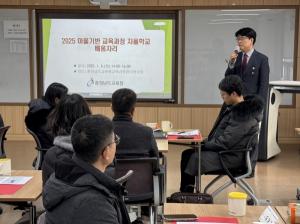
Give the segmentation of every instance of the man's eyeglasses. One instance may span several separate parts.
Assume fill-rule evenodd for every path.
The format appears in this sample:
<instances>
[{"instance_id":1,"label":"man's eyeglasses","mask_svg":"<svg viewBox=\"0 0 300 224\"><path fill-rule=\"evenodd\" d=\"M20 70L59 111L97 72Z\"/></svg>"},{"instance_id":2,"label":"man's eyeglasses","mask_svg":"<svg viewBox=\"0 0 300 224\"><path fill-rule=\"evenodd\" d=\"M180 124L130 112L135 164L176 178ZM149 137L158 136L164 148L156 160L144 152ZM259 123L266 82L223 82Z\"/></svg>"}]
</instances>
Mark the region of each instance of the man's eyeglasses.
<instances>
[{"instance_id":1,"label":"man's eyeglasses","mask_svg":"<svg viewBox=\"0 0 300 224\"><path fill-rule=\"evenodd\" d=\"M250 39L246 36L238 36L237 38L236 36L236 41L242 41L246 39Z\"/></svg>"},{"instance_id":2,"label":"man's eyeglasses","mask_svg":"<svg viewBox=\"0 0 300 224\"><path fill-rule=\"evenodd\" d=\"M107 146L111 145L115 143L117 146L120 142L120 137L119 136L115 134L114 137L114 138L113 142L110 143L105 146Z\"/></svg>"}]
</instances>

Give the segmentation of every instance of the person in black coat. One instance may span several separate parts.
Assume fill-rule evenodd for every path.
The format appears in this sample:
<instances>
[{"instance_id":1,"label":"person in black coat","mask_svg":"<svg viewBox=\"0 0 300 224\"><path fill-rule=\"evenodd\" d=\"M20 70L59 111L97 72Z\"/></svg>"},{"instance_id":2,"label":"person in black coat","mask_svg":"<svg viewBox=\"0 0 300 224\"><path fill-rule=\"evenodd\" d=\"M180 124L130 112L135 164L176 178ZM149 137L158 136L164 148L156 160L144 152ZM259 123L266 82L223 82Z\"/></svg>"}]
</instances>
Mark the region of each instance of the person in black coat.
<instances>
[{"instance_id":1,"label":"person in black coat","mask_svg":"<svg viewBox=\"0 0 300 224\"><path fill-rule=\"evenodd\" d=\"M120 144L118 144L117 149L116 157L126 157L130 156L137 157L159 157L158 148L153 134L153 130L151 128L135 122L133 120L137 95L132 89L123 88L115 91L112 96L112 109L114 113L113 122L115 128L115 132L120 138Z\"/></svg>"},{"instance_id":2,"label":"person in black coat","mask_svg":"<svg viewBox=\"0 0 300 224\"><path fill-rule=\"evenodd\" d=\"M115 224L129 224L130 222L126 207L122 199L124 192L124 188L113 179L104 173L105 168L113 161L116 150L116 141L112 122L106 117L102 115L88 115L77 120L74 125L71 132L71 139L75 152L72 158L67 157L57 163L55 171L45 185L43 191L43 201L46 212L46 224L77 224L81 223L94 224L106 223Z\"/></svg>"},{"instance_id":3,"label":"person in black coat","mask_svg":"<svg viewBox=\"0 0 300 224\"><path fill-rule=\"evenodd\" d=\"M28 113L25 118L26 127L36 134L40 142L43 149L49 149L53 144L53 137L50 131L48 126L47 128L47 118L50 113L58 102L62 98L68 93L68 88L62 84L58 83L52 83L47 89L44 97L36 99L31 100L28 105L29 109Z\"/></svg>"},{"instance_id":4,"label":"person in black coat","mask_svg":"<svg viewBox=\"0 0 300 224\"><path fill-rule=\"evenodd\" d=\"M258 95L243 97L242 93L243 89L242 80L237 76L227 76L220 82L219 87L222 99L227 106L226 108L216 121L215 124L208 137L204 142L201 148L201 174L205 174L207 172L215 171L223 169L220 162L218 154L219 151L230 150L245 149L252 135L258 132L259 128L259 123L262 119L263 113L263 102ZM194 149L189 149L182 152L181 169L181 182L180 191L185 192L192 192L195 181L195 176L198 175L198 155ZM239 167L245 163L243 154L238 153L226 156L225 165L229 168Z\"/></svg>"},{"instance_id":5,"label":"person in black coat","mask_svg":"<svg viewBox=\"0 0 300 224\"><path fill-rule=\"evenodd\" d=\"M65 157L71 158L74 152L73 147L71 141L71 129L76 120L86 115L92 114L87 103L82 96L77 94L73 94L65 97L60 101L49 117L48 124L52 129L52 133L55 137L53 142L54 146L47 150L42 166L42 171L43 183L44 185L50 176L54 171L56 162Z\"/></svg>"}]
</instances>

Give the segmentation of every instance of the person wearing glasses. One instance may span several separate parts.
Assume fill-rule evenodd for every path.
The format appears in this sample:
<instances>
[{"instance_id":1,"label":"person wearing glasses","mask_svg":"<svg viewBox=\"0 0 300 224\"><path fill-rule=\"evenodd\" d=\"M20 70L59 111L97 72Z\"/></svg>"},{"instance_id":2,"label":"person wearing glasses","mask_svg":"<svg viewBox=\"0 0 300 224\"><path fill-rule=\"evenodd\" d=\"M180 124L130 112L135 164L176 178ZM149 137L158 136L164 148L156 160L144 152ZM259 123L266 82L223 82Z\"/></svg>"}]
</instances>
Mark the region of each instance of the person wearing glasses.
<instances>
[{"instance_id":1,"label":"person wearing glasses","mask_svg":"<svg viewBox=\"0 0 300 224\"><path fill-rule=\"evenodd\" d=\"M83 116L91 114L90 108L87 103L83 97L77 94L71 94L60 100L56 108L52 112L49 116L48 121L48 126L51 127L52 132L53 136L55 136L53 144L54 146L47 150L42 166L43 185L44 185L50 176L54 171L55 165L57 161L65 157L71 157L74 151L71 142L71 129L75 121Z\"/></svg>"},{"instance_id":2,"label":"person wearing glasses","mask_svg":"<svg viewBox=\"0 0 300 224\"><path fill-rule=\"evenodd\" d=\"M225 76L232 75L238 75L242 80L244 85L245 91L245 95L250 95L257 94L266 102L268 94L269 76L270 69L269 68L268 57L254 49L254 45L256 41L256 32L251 28L247 27L238 30L235 34L236 39L240 52L237 50L231 53L229 62L228 67L225 73Z\"/></svg>"},{"instance_id":3,"label":"person wearing glasses","mask_svg":"<svg viewBox=\"0 0 300 224\"><path fill-rule=\"evenodd\" d=\"M114 112L113 123L115 128L114 130L116 134L120 136L120 143L117 147L116 157L159 157L158 148L155 139L153 135L153 130L149 127L143 125L139 123L133 121L133 119L137 97L136 93L132 89L122 88L115 91L112 96L112 111Z\"/></svg>"},{"instance_id":4,"label":"person wearing glasses","mask_svg":"<svg viewBox=\"0 0 300 224\"><path fill-rule=\"evenodd\" d=\"M270 70L269 66L268 57L254 49L254 45L256 41L256 32L252 28L246 27L238 30L235 34L236 39L238 47L240 50L240 52L236 49L230 56L228 67L225 73L225 76L232 75L238 75L242 79L244 86L244 96L258 94L266 105L268 102L268 98L269 76ZM264 139L263 138L265 132L266 122L267 116L264 110L264 115L261 124L260 139ZM259 141L259 150L261 155L265 151L263 141ZM225 108L224 104L220 113L220 115ZM254 168L253 172L252 176L254 176ZM258 158L258 154L256 157Z\"/></svg>"},{"instance_id":5,"label":"person wearing glasses","mask_svg":"<svg viewBox=\"0 0 300 224\"><path fill-rule=\"evenodd\" d=\"M55 173L51 175L44 187L43 192L43 201L46 212L45 218L47 224L52 224L56 223L63 224L77 224L81 223L94 224L106 223L115 224L129 224L130 222L126 207L122 199L124 192L124 188L112 178L104 173L105 169L114 160L118 138L114 134L112 121L108 118L102 115L87 115L77 120L74 124L71 131L71 140L74 150L74 154L72 158L68 157L58 161L55 168Z\"/></svg>"}]
</instances>

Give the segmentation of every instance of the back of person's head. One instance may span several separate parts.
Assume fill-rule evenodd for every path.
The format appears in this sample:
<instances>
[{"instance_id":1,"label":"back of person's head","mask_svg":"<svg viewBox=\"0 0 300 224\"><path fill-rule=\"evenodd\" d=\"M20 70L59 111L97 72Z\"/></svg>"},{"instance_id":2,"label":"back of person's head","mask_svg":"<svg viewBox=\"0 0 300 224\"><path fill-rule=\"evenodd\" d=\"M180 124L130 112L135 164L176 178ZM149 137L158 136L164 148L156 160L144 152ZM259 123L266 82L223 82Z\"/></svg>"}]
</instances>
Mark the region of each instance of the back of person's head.
<instances>
[{"instance_id":1,"label":"back of person's head","mask_svg":"<svg viewBox=\"0 0 300 224\"><path fill-rule=\"evenodd\" d=\"M61 99L58 104L49 116L49 121L48 125L52 130L52 132L54 136L65 135L70 135L72 126L76 120L86 115L92 114L91 113L90 109L86 101L83 97L78 94L71 94L73 95L68 95Z\"/></svg>"},{"instance_id":2,"label":"back of person's head","mask_svg":"<svg viewBox=\"0 0 300 224\"><path fill-rule=\"evenodd\" d=\"M76 121L73 126L71 133L71 139L74 150L76 155L84 161L90 164L95 163L103 152L107 145L111 144L111 140L113 133L113 125L112 121L108 118L102 115L89 115L81 118Z\"/></svg>"},{"instance_id":3,"label":"back of person's head","mask_svg":"<svg viewBox=\"0 0 300 224\"><path fill-rule=\"evenodd\" d=\"M249 39L253 38L253 45L255 44L256 40L256 33L254 29L253 31L253 29L249 27L244 27L246 28L242 28L237 31L236 30L235 37L241 36L245 36L249 38Z\"/></svg>"},{"instance_id":4,"label":"back of person's head","mask_svg":"<svg viewBox=\"0 0 300 224\"><path fill-rule=\"evenodd\" d=\"M68 89L67 87L60 83L51 83L46 90L45 94L43 99L52 107L54 107L56 104L56 99L60 99L67 95Z\"/></svg>"},{"instance_id":5,"label":"back of person's head","mask_svg":"<svg viewBox=\"0 0 300 224\"><path fill-rule=\"evenodd\" d=\"M236 92L237 95L240 96L243 94L243 85L242 81L240 77L236 75L228 75L220 81L219 85L219 89L229 94L230 95L234 92Z\"/></svg>"},{"instance_id":6,"label":"back of person's head","mask_svg":"<svg viewBox=\"0 0 300 224\"><path fill-rule=\"evenodd\" d=\"M131 113L134 109L136 103L137 97L136 93L133 90L125 88L123 88L115 91L112 96L112 109L115 114Z\"/></svg>"}]
</instances>

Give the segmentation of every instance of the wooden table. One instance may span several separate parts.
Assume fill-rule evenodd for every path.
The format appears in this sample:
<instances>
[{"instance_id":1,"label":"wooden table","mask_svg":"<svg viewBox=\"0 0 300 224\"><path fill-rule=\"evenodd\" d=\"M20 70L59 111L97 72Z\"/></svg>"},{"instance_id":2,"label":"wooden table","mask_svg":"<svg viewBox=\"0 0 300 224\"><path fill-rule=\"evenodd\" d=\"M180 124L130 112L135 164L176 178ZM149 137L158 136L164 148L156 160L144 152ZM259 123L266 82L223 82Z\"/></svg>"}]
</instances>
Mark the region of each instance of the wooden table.
<instances>
[{"instance_id":1,"label":"wooden table","mask_svg":"<svg viewBox=\"0 0 300 224\"><path fill-rule=\"evenodd\" d=\"M30 222L33 224L37 223L36 222L36 208L33 204L34 200L35 201L41 196L42 192L42 172L39 170L19 170L15 171L12 171L11 176L32 176L32 179L27 182L24 186L15 193L11 195L0 195L0 202L23 202L28 203L30 214Z\"/></svg>"},{"instance_id":2,"label":"wooden table","mask_svg":"<svg viewBox=\"0 0 300 224\"><path fill-rule=\"evenodd\" d=\"M283 220L287 223L291 223L289 221L289 217L287 212L288 208L287 206L275 206L275 207L277 211L280 215Z\"/></svg>"},{"instance_id":3,"label":"wooden table","mask_svg":"<svg viewBox=\"0 0 300 224\"><path fill-rule=\"evenodd\" d=\"M164 205L164 214L186 214L190 213L194 214L198 216L218 216L233 217L228 215L228 212L227 205L211 204L189 204L179 203L181 204L173 203L167 203L165 204ZM264 210L265 210L266 206L247 206L246 212L246 216L241 217L237 217L237 220L238 218L240 224L252 224L252 222L257 221ZM279 224L281 224L285 223L281 218ZM285 207L283 206L278 206L281 207Z\"/></svg>"}]
</instances>

